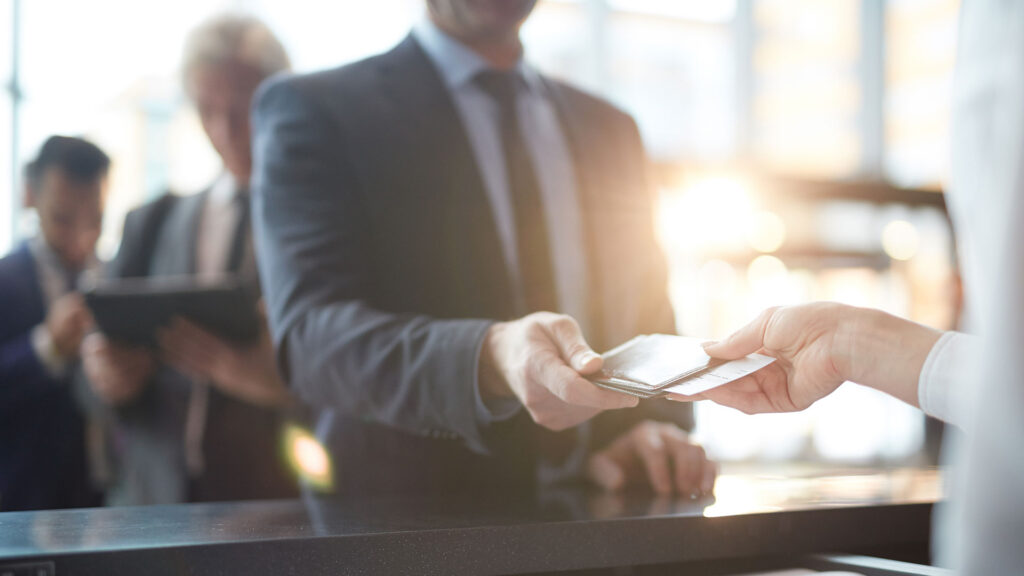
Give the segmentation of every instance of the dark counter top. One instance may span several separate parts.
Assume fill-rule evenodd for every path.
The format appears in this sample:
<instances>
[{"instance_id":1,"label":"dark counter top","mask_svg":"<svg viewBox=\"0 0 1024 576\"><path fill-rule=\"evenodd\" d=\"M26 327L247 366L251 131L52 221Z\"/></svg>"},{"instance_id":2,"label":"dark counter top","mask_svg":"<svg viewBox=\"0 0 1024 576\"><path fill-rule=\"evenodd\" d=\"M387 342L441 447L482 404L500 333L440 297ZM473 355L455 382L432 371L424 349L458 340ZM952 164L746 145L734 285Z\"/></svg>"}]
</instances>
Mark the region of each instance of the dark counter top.
<instances>
[{"instance_id":1,"label":"dark counter top","mask_svg":"<svg viewBox=\"0 0 1024 576\"><path fill-rule=\"evenodd\" d=\"M721 476L713 499L700 500L661 498L646 494L607 495L581 488L552 490L528 498L497 494L486 500L455 497L424 500L393 498L356 501L334 498L285 501L0 513L0 575L7 566L24 562L52 562L57 574L400 574L507 574L675 563L822 552L859 552L881 548L927 549L931 506L942 494L938 471L905 469L884 471L844 471L783 476L751 471Z\"/></svg>"}]
</instances>

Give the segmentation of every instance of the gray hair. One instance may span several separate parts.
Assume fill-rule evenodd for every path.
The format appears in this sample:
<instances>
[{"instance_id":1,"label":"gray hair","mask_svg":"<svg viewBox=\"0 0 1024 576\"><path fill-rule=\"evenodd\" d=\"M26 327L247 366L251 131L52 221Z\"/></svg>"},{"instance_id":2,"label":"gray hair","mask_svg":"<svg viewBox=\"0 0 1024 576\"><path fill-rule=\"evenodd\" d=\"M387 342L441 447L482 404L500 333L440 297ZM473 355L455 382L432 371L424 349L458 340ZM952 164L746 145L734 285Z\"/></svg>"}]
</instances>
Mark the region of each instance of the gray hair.
<instances>
[{"instance_id":1,"label":"gray hair","mask_svg":"<svg viewBox=\"0 0 1024 576\"><path fill-rule=\"evenodd\" d=\"M182 68L182 76L187 92L190 78L197 70L207 67L215 67L233 63L239 63L253 68L265 78L290 69L290 62L284 47L265 24L253 16L234 14L225 14L208 19L190 32L186 40Z\"/></svg>"}]
</instances>

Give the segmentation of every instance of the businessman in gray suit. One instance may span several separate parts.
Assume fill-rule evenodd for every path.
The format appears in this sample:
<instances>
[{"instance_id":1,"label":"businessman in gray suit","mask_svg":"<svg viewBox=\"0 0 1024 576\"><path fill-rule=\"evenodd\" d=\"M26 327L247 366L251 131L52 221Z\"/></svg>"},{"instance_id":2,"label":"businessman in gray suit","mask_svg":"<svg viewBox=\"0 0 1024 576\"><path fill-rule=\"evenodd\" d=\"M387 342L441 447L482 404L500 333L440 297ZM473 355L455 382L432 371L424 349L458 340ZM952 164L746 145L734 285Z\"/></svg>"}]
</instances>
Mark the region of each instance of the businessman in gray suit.
<instances>
[{"instance_id":1,"label":"businessman in gray suit","mask_svg":"<svg viewBox=\"0 0 1024 576\"><path fill-rule=\"evenodd\" d=\"M641 332L674 332L673 314L666 293L666 271L652 231L652 209L641 141L633 119L601 100L539 74L523 60L518 30L534 6L533 0L429 0L426 18L392 51L335 70L274 80L260 88L254 110L254 220L263 284L279 361L302 398L328 410L320 430L332 453L338 490L345 494L479 492L532 489L541 480L586 476L611 490L639 482L662 492L698 493L712 488L716 468L684 433L690 414L669 406L669 422L655 422L657 403L633 410L636 399L594 387L583 377L599 369L602 361L590 345L603 350Z\"/></svg>"},{"instance_id":2,"label":"businessman in gray suit","mask_svg":"<svg viewBox=\"0 0 1024 576\"><path fill-rule=\"evenodd\" d=\"M271 343L266 334L252 345L235 345L189 322L179 321L162 334L160 351L110 341L97 332L83 342L83 369L97 400L93 407L107 421L115 439L107 453L110 472L108 503L130 505L288 497L298 494L298 487L279 452L285 413L291 399L275 368ZM287 55L265 25L251 17L224 15L203 23L189 35L183 67L186 90L197 106L202 126L226 168L209 188L191 196L164 195L132 211L125 220L121 249L106 271L114 277L207 276L233 275L255 290L258 282L248 215L248 190L251 170L250 103L257 86L265 78L288 67Z\"/></svg>"}]
</instances>

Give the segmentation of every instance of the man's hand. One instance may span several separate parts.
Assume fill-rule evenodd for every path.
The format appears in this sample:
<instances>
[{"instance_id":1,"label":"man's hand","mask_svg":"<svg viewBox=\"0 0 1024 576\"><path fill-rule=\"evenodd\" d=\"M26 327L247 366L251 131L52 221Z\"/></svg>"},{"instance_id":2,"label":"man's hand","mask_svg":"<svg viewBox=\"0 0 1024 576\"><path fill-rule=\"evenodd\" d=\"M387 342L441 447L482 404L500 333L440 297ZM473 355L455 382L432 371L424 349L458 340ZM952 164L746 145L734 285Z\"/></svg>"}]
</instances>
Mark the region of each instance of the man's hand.
<instances>
[{"instance_id":1,"label":"man's hand","mask_svg":"<svg viewBox=\"0 0 1024 576\"><path fill-rule=\"evenodd\" d=\"M604 410L637 406L638 400L630 396L601 389L582 377L597 372L602 367L602 358L587 345L575 320L568 316L542 312L529 315L515 321L495 324L488 331L482 348L480 367L481 394L496 396L516 396L537 424L553 430L563 430L585 421Z\"/></svg>"},{"instance_id":2,"label":"man's hand","mask_svg":"<svg viewBox=\"0 0 1024 576\"><path fill-rule=\"evenodd\" d=\"M275 363L273 346L264 320L259 338L253 345L241 346L230 343L189 321L179 318L160 334L159 341L165 361L178 370L194 378L207 380L227 394L250 403L263 406L282 406L291 399L287 388L278 373Z\"/></svg>"},{"instance_id":3,"label":"man's hand","mask_svg":"<svg viewBox=\"0 0 1024 576\"><path fill-rule=\"evenodd\" d=\"M83 367L93 391L101 400L111 405L120 405L134 398L152 375L156 366L154 354L146 348L126 346L112 343L99 333L94 333L86 336L82 343L82 355Z\"/></svg>"},{"instance_id":4,"label":"man's hand","mask_svg":"<svg viewBox=\"0 0 1024 576\"><path fill-rule=\"evenodd\" d=\"M708 459L702 447L691 442L686 432L673 424L650 421L643 421L614 441L605 449L590 456L587 466L587 475L590 480L606 490L618 491L632 484L643 483L649 485L659 495L677 494L693 496L712 492L717 474L717 465Z\"/></svg>"},{"instance_id":5,"label":"man's hand","mask_svg":"<svg viewBox=\"0 0 1024 576\"><path fill-rule=\"evenodd\" d=\"M916 406L918 377L925 358L940 335L938 331L874 310L829 303L815 303L766 310L756 319L721 342L705 345L706 353L715 358L734 359L759 351L777 358L776 362L746 377L694 396L673 396L672 399L685 401L706 399L750 413L799 411L831 393L846 380L852 381L878 389Z\"/></svg>"},{"instance_id":6,"label":"man's hand","mask_svg":"<svg viewBox=\"0 0 1024 576\"><path fill-rule=\"evenodd\" d=\"M52 340L54 349L62 359L72 359L78 357L81 344L85 335L92 324L92 318L80 294L73 292L58 299L51 305L45 321L46 329Z\"/></svg>"}]
</instances>

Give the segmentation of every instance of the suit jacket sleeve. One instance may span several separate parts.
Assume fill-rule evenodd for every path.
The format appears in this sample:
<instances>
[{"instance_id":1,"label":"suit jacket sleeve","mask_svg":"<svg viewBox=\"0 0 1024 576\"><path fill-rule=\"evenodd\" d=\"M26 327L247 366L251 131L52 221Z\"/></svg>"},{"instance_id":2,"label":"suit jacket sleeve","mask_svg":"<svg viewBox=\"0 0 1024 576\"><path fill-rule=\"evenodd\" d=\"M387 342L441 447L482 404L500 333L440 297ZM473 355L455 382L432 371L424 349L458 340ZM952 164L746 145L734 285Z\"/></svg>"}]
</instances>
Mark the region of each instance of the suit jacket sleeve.
<instances>
[{"instance_id":1,"label":"suit jacket sleeve","mask_svg":"<svg viewBox=\"0 0 1024 576\"><path fill-rule=\"evenodd\" d=\"M327 407L413 433L458 435L476 452L488 451L476 417L475 390L479 351L490 321L473 319L443 320L425 316L390 313L374 307L371 239L374 234L401 234L402 230L371 230L360 196L362 192L341 118L328 114L297 79L286 79L271 82L258 93L254 113L254 227L262 280L271 327L282 368L299 395L316 406Z\"/></svg>"},{"instance_id":2,"label":"suit jacket sleeve","mask_svg":"<svg viewBox=\"0 0 1024 576\"><path fill-rule=\"evenodd\" d=\"M0 392L0 404L7 405L18 398L30 396L46 387L59 385L59 381L53 378L47 371L37 356L31 342L31 329L23 334L19 334L0 343Z\"/></svg>"},{"instance_id":3,"label":"suit jacket sleeve","mask_svg":"<svg viewBox=\"0 0 1024 576\"><path fill-rule=\"evenodd\" d=\"M37 356L32 345L32 327L22 330L15 325L9 324L5 327L0 326L0 407L18 398L34 394L42 387L58 385L59 381L51 377ZM0 278L0 322L18 317L16 308L25 305L25 296L30 291L22 284L23 278Z\"/></svg>"}]
</instances>

